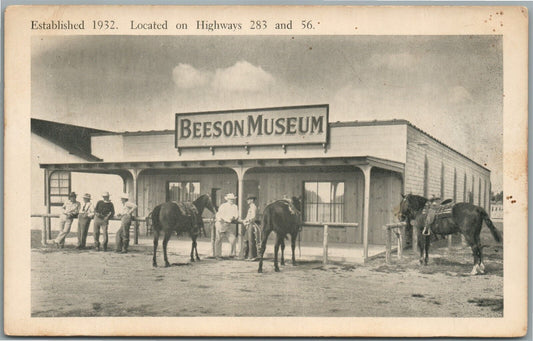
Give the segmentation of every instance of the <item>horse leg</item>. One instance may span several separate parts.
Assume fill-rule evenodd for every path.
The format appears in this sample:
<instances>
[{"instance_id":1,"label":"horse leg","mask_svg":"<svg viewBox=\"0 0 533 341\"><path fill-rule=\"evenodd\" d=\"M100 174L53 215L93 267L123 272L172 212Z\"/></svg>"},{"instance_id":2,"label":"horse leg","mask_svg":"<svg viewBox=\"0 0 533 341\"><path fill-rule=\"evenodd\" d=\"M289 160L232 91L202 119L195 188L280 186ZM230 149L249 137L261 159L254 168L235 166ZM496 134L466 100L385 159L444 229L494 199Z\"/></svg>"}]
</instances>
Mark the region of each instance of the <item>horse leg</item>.
<instances>
[{"instance_id":1,"label":"horse leg","mask_svg":"<svg viewBox=\"0 0 533 341\"><path fill-rule=\"evenodd\" d=\"M283 237L280 242L281 250L281 265L284 266L285 264L284 257L284 253L285 245Z\"/></svg>"},{"instance_id":2,"label":"horse leg","mask_svg":"<svg viewBox=\"0 0 533 341\"><path fill-rule=\"evenodd\" d=\"M430 236L428 235L429 236L425 236L425 241L424 245L425 253L424 261L424 265L426 265L428 264L428 260L429 256L428 256L430 245Z\"/></svg>"},{"instance_id":3,"label":"horse leg","mask_svg":"<svg viewBox=\"0 0 533 341\"><path fill-rule=\"evenodd\" d=\"M423 255L425 246L424 243L425 239L420 230L419 228L418 230L418 235L417 242L420 256L419 259L419 263L422 264L423 264Z\"/></svg>"},{"instance_id":4,"label":"horse leg","mask_svg":"<svg viewBox=\"0 0 533 341\"><path fill-rule=\"evenodd\" d=\"M271 231L265 231L262 238L261 245L259 252L260 261L259 262L258 273L262 273L263 259L264 253L266 248L266 244L268 239L268 235L269 235Z\"/></svg>"},{"instance_id":5,"label":"horse leg","mask_svg":"<svg viewBox=\"0 0 533 341\"><path fill-rule=\"evenodd\" d=\"M153 248L153 267L157 267L156 255L157 247L158 247L159 231L155 230L154 231Z\"/></svg>"},{"instance_id":6,"label":"horse leg","mask_svg":"<svg viewBox=\"0 0 533 341\"><path fill-rule=\"evenodd\" d=\"M480 245L479 238L475 239L477 238L470 236L466 234L463 234L466 240L472 251L474 262L473 267L470 273L472 275L476 275L479 273L480 253Z\"/></svg>"},{"instance_id":7,"label":"horse leg","mask_svg":"<svg viewBox=\"0 0 533 341\"><path fill-rule=\"evenodd\" d=\"M280 270L278 264L278 253L282 240L283 237L280 237L278 234L276 241L274 249L274 268L276 272L279 272ZM281 238L281 242L280 240Z\"/></svg>"},{"instance_id":8,"label":"horse leg","mask_svg":"<svg viewBox=\"0 0 533 341\"><path fill-rule=\"evenodd\" d=\"M169 267L170 265L169 261L168 263L167 250L167 245L171 236L172 231L165 231L165 233L163 241L163 247L164 255L165 267Z\"/></svg>"},{"instance_id":9,"label":"horse leg","mask_svg":"<svg viewBox=\"0 0 533 341\"><path fill-rule=\"evenodd\" d=\"M296 242L297 234L291 234L291 241L292 259L292 265L294 266L296 265L295 256L295 246Z\"/></svg>"}]
</instances>

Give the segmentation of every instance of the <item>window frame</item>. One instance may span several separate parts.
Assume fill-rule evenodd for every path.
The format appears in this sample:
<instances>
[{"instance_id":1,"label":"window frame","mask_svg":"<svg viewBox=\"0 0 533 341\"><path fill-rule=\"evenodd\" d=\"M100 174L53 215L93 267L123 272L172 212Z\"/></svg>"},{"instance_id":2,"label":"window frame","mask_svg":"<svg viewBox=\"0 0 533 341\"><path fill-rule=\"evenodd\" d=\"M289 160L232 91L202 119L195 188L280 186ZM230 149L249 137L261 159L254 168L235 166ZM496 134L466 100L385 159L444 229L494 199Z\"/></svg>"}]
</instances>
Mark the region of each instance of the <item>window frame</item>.
<instances>
[{"instance_id":1,"label":"window frame","mask_svg":"<svg viewBox=\"0 0 533 341\"><path fill-rule=\"evenodd\" d=\"M50 206L62 206L68 199L68 197L72 190L72 175L70 171L58 170L51 172L49 176L48 183L47 199ZM68 180L68 185L65 187L61 187L61 180ZM52 188L57 188L59 193L57 194L52 194ZM62 179L60 174L67 174L69 179ZM58 180L58 186L52 186L53 180ZM61 189L67 189L66 194L61 194ZM62 202L53 201L52 198L58 198ZM57 174L58 178L56 179L52 178Z\"/></svg>"},{"instance_id":2,"label":"window frame","mask_svg":"<svg viewBox=\"0 0 533 341\"><path fill-rule=\"evenodd\" d=\"M201 195L201 181L197 180L167 180L165 189L166 201L169 202L171 198L170 197L170 184L173 183L191 183L198 184L199 191L199 195Z\"/></svg>"},{"instance_id":3,"label":"window frame","mask_svg":"<svg viewBox=\"0 0 533 341\"><path fill-rule=\"evenodd\" d=\"M342 202L335 202L334 197L332 202L324 203L329 206L330 214L330 222L337 222L341 223L345 222L345 214L346 192L346 180L333 180L328 179L324 180L306 180L302 181L302 204L301 202L302 217L305 219L307 216L306 207L308 204L306 196L306 184L311 183L316 184L318 192L318 183L328 183L330 187L330 194L331 192L331 187L333 183L342 183L344 188L342 198ZM330 209L335 206L338 207L342 207L342 214L340 218L340 221L336 221L334 213ZM307 222L317 223L324 222L318 219L318 208L317 209L317 216L313 219L309 220L305 220L304 223ZM318 206L320 202L313 202L310 204Z\"/></svg>"}]
</instances>

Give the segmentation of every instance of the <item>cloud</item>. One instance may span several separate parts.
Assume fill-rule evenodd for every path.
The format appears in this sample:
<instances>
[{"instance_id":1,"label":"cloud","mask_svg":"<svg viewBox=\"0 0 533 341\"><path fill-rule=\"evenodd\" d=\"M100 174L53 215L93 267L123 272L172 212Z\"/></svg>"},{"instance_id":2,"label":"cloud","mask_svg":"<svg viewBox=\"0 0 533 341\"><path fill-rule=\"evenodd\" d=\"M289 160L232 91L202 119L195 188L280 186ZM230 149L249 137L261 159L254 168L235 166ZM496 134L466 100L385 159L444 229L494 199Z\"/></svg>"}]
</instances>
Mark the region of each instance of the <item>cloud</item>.
<instances>
[{"instance_id":1,"label":"cloud","mask_svg":"<svg viewBox=\"0 0 533 341\"><path fill-rule=\"evenodd\" d=\"M179 88L184 89L190 89L195 88L202 87L209 83L211 76L207 71L196 70L193 66L186 64L179 63L173 70L173 79L175 83Z\"/></svg>"},{"instance_id":2,"label":"cloud","mask_svg":"<svg viewBox=\"0 0 533 341\"><path fill-rule=\"evenodd\" d=\"M416 57L413 54L406 52L402 53L398 53L392 54L384 53L386 54L374 54L371 58L371 64L375 67L380 67L384 66L392 69L396 69L407 68L415 65L416 61Z\"/></svg>"},{"instance_id":3,"label":"cloud","mask_svg":"<svg viewBox=\"0 0 533 341\"><path fill-rule=\"evenodd\" d=\"M274 77L259 66L255 66L247 61L239 61L229 67L216 69L214 72L199 70L188 64L179 64L173 70L173 79L178 88L183 89L191 89L208 87L212 90L216 91L231 92L259 92L272 87L276 83Z\"/></svg>"},{"instance_id":4,"label":"cloud","mask_svg":"<svg viewBox=\"0 0 533 341\"><path fill-rule=\"evenodd\" d=\"M456 86L452 88L451 87L449 94L451 103L461 103L470 102L473 100L472 96L468 90L462 86Z\"/></svg>"},{"instance_id":5,"label":"cloud","mask_svg":"<svg viewBox=\"0 0 533 341\"><path fill-rule=\"evenodd\" d=\"M216 70L212 85L216 89L231 91L248 91L253 92L260 91L269 87L275 83L274 77L259 66L255 66L246 61L240 61L230 67Z\"/></svg>"}]
</instances>

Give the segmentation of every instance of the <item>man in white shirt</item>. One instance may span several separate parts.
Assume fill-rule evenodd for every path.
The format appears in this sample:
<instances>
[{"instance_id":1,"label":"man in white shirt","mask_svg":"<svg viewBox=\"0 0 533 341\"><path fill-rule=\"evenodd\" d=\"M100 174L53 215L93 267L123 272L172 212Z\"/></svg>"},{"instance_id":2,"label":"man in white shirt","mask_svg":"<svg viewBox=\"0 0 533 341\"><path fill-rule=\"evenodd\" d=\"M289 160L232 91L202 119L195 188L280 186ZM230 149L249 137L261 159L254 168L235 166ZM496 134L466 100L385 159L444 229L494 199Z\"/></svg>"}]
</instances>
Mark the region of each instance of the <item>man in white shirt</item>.
<instances>
[{"instance_id":1,"label":"man in white shirt","mask_svg":"<svg viewBox=\"0 0 533 341\"><path fill-rule=\"evenodd\" d=\"M121 195L121 201L122 205L119 212L118 216L121 220L121 225L120 229L116 232L116 253L128 253L129 239L130 231L129 231L132 220L133 214L137 208L136 204L128 201L130 197L126 194Z\"/></svg>"},{"instance_id":2,"label":"man in white shirt","mask_svg":"<svg viewBox=\"0 0 533 341\"><path fill-rule=\"evenodd\" d=\"M78 244L77 249L84 249L86 246L86 241L87 235L91 220L94 216L94 209L93 205L90 200L91 200L91 196L89 193L85 193L83 197L84 202L81 206L80 212L78 216Z\"/></svg>"},{"instance_id":3,"label":"man in white shirt","mask_svg":"<svg viewBox=\"0 0 533 341\"><path fill-rule=\"evenodd\" d=\"M59 248L63 248L65 243L65 239L70 231L73 220L78 216L79 211L80 207L80 203L76 199L77 196L75 192L71 192L69 195L68 200L64 203L63 207L63 212L60 216L60 233L53 242Z\"/></svg>"},{"instance_id":4,"label":"man in white shirt","mask_svg":"<svg viewBox=\"0 0 533 341\"><path fill-rule=\"evenodd\" d=\"M233 193L228 193L225 197L226 202L220 206L216 215L215 227L216 231L215 254L216 258L221 257L222 251L222 239L228 239L231 246L230 258L231 257L236 255L236 245L235 228L233 224L237 222L239 218L239 211L238 207L235 203L236 198Z\"/></svg>"}]
</instances>

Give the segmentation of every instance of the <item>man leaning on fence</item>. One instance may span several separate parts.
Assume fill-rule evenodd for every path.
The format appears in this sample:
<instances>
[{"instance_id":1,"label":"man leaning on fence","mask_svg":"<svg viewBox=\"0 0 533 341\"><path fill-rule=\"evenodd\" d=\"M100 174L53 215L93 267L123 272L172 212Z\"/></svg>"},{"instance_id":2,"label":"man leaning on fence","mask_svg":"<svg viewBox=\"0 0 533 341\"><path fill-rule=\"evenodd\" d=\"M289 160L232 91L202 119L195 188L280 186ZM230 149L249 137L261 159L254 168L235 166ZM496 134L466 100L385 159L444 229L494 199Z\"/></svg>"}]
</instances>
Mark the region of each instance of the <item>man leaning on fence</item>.
<instances>
[{"instance_id":1,"label":"man leaning on fence","mask_svg":"<svg viewBox=\"0 0 533 341\"><path fill-rule=\"evenodd\" d=\"M127 253L128 251L130 230L133 214L137 208L136 204L128 201L130 197L126 194L123 194L121 197L122 206L118 216L121 220L121 226L119 230L116 234L116 253Z\"/></svg>"},{"instance_id":2,"label":"man leaning on fence","mask_svg":"<svg viewBox=\"0 0 533 341\"><path fill-rule=\"evenodd\" d=\"M86 246L86 239L89 227L91 220L94 216L94 209L93 205L90 200L91 200L91 196L89 193L85 193L83 197L84 202L81 207L78 217L78 244L77 249L84 249Z\"/></svg>"},{"instance_id":3,"label":"man leaning on fence","mask_svg":"<svg viewBox=\"0 0 533 341\"><path fill-rule=\"evenodd\" d=\"M70 192L68 199L63 205L63 211L60 217L60 233L53 242L59 248L63 248L65 243L65 239L70 231L73 221L78 215L80 207L80 203L76 199L77 196L75 192Z\"/></svg>"},{"instance_id":4,"label":"man leaning on fence","mask_svg":"<svg viewBox=\"0 0 533 341\"><path fill-rule=\"evenodd\" d=\"M109 219L114 216L115 212L113 203L109 199L110 197L109 192L105 192L102 194L103 200L99 200L95 208L94 229L94 239L95 249L100 252L100 244L99 240L100 232L100 228L102 228L103 237L103 241L102 243L104 251L107 251L108 237L108 229Z\"/></svg>"}]
</instances>

